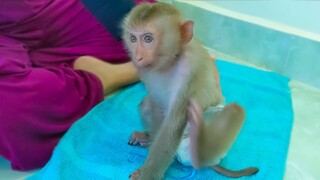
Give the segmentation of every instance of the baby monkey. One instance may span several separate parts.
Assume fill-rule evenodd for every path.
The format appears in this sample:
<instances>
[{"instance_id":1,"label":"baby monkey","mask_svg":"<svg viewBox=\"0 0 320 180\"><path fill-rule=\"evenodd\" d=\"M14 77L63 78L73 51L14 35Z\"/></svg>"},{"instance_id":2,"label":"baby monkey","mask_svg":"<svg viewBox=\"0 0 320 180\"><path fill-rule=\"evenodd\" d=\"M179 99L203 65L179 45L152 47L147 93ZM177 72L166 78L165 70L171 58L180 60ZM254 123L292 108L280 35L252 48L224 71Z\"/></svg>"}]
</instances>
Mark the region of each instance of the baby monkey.
<instances>
[{"instance_id":1,"label":"baby monkey","mask_svg":"<svg viewBox=\"0 0 320 180\"><path fill-rule=\"evenodd\" d=\"M144 147L150 146L149 153L143 166L130 175L131 179L153 180L162 179L164 174L176 155L179 161L186 165L191 165L195 168L209 167L221 174L232 177L251 175L257 172L258 168L249 168L239 171L231 171L217 164L234 142L242 126L245 118L245 113L242 107L237 104L230 104L223 107L224 99L220 87L218 70L206 50L193 36L193 21L183 19L178 10L169 4L161 3L143 3L133 8L123 22L123 39L133 62L139 71L142 80L147 90L147 95L140 104L139 109L142 121L147 132L133 132L129 141L129 145L140 145Z\"/></svg>"}]
</instances>

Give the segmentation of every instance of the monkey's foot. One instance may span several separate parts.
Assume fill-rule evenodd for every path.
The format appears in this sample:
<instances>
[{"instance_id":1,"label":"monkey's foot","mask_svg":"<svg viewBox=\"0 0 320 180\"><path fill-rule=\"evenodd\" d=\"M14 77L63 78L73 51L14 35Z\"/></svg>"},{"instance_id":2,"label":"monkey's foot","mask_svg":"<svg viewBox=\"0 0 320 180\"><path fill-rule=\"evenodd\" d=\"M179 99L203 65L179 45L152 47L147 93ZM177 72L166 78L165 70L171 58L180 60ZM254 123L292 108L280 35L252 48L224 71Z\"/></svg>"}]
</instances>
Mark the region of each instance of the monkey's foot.
<instances>
[{"instance_id":1,"label":"monkey's foot","mask_svg":"<svg viewBox=\"0 0 320 180\"><path fill-rule=\"evenodd\" d=\"M139 145L143 147L148 147L150 144L150 138L148 133L146 132L142 132L134 131L130 137L128 144L134 146Z\"/></svg>"},{"instance_id":2,"label":"monkey's foot","mask_svg":"<svg viewBox=\"0 0 320 180\"><path fill-rule=\"evenodd\" d=\"M129 176L130 180L138 180L140 176L140 169L138 169L135 171Z\"/></svg>"},{"instance_id":3,"label":"monkey's foot","mask_svg":"<svg viewBox=\"0 0 320 180\"><path fill-rule=\"evenodd\" d=\"M197 169L200 168L199 157L198 158L199 144L199 135L201 130L200 129L202 125L202 118L203 112L198 104L198 103L193 100L190 100L189 106L188 109L188 121L190 124L190 145L191 151L192 163L193 167Z\"/></svg>"}]
</instances>

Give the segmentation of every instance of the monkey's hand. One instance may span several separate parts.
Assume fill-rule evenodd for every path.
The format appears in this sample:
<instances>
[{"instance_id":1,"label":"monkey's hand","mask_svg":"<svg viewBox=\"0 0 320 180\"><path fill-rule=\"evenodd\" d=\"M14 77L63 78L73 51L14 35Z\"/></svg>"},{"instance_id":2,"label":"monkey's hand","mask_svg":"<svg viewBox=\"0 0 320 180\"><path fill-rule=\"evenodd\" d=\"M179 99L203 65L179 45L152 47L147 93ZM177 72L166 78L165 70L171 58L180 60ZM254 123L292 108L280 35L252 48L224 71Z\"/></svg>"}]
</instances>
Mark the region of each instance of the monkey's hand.
<instances>
[{"instance_id":1,"label":"monkey's hand","mask_svg":"<svg viewBox=\"0 0 320 180\"><path fill-rule=\"evenodd\" d=\"M146 132L142 132L134 131L130 137L128 144L133 146L138 145L142 146L143 147L148 147L150 144L150 138L148 133Z\"/></svg>"},{"instance_id":2,"label":"monkey's hand","mask_svg":"<svg viewBox=\"0 0 320 180\"><path fill-rule=\"evenodd\" d=\"M162 174L156 174L155 171L150 171L147 167L143 166L142 167L133 172L130 176L129 175L130 180L161 180L162 178Z\"/></svg>"},{"instance_id":3,"label":"monkey's hand","mask_svg":"<svg viewBox=\"0 0 320 180\"><path fill-rule=\"evenodd\" d=\"M139 180L140 178L140 169L138 169L135 171L129 176L130 180Z\"/></svg>"},{"instance_id":4,"label":"monkey's hand","mask_svg":"<svg viewBox=\"0 0 320 180\"><path fill-rule=\"evenodd\" d=\"M203 127L203 119L202 114L203 116L203 111L200 106L196 101L191 99L189 103L188 110L188 121L190 124L190 144L192 161L192 165L195 169L199 169L200 168L199 151L199 139L203 139L201 136L204 130Z\"/></svg>"}]
</instances>

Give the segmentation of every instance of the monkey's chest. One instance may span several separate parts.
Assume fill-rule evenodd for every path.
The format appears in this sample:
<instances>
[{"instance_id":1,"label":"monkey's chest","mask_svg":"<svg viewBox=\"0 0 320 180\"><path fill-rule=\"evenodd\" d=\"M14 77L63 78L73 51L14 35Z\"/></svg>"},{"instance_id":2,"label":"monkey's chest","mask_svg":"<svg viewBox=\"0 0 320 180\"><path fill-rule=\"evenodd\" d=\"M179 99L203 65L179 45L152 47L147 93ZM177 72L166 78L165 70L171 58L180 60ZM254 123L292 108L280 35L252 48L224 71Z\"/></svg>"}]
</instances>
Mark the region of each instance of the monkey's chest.
<instances>
[{"instance_id":1,"label":"monkey's chest","mask_svg":"<svg viewBox=\"0 0 320 180\"><path fill-rule=\"evenodd\" d=\"M147 74L143 78L143 80L146 85L147 90L150 98L164 110L169 110L170 107L174 106L174 103L177 102L177 98L181 97L180 95L186 91L186 87L187 81L190 76L188 71L186 70L187 68L183 66L183 61L178 61L179 63L165 71L154 71Z\"/></svg>"},{"instance_id":2,"label":"monkey's chest","mask_svg":"<svg viewBox=\"0 0 320 180\"><path fill-rule=\"evenodd\" d=\"M173 91L170 87L170 85L166 84L159 83L157 84L148 90L149 95L150 97L153 101L154 102L163 108L166 109L169 107L171 100L172 102L174 92Z\"/></svg>"},{"instance_id":3,"label":"monkey's chest","mask_svg":"<svg viewBox=\"0 0 320 180\"><path fill-rule=\"evenodd\" d=\"M177 80L173 77L159 77L154 79L150 82L149 80L149 84L146 84L147 89L149 96L153 101L164 109L168 109L170 107L170 103L172 103L174 102L178 92L179 92L179 89L176 84L179 84L174 82Z\"/></svg>"}]
</instances>

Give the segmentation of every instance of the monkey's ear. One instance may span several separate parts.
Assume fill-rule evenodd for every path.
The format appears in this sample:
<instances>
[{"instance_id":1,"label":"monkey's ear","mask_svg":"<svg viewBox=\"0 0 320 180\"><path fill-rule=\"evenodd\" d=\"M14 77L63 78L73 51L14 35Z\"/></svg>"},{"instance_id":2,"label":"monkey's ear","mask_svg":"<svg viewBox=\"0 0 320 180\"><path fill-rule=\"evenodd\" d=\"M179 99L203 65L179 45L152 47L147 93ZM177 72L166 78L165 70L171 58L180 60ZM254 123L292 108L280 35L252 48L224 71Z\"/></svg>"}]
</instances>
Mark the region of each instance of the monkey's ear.
<instances>
[{"instance_id":1,"label":"monkey's ear","mask_svg":"<svg viewBox=\"0 0 320 180\"><path fill-rule=\"evenodd\" d=\"M183 45L184 45L190 42L193 36L193 32L194 22L190 20L189 20L182 22L182 24L180 25L180 29L182 41Z\"/></svg>"}]
</instances>

